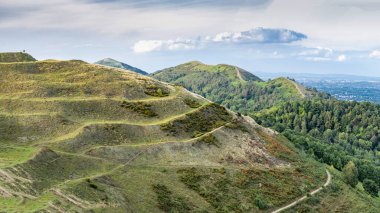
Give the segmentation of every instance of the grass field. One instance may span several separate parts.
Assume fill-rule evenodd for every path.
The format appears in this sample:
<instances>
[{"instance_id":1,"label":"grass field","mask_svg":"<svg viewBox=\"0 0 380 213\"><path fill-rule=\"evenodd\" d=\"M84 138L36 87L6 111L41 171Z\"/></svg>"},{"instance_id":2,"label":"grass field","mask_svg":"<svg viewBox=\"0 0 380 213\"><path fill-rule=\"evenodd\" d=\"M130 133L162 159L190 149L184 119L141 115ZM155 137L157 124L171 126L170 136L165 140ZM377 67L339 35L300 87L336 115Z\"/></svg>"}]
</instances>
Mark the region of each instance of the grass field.
<instances>
[{"instance_id":1,"label":"grass field","mask_svg":"<svg viewBox=\"0 0 380 213\"><path fill-rule=\"evenodd\" d=\"M92 210L96 212L185 212L214 211L225 212L268 211L320 185L324 180L324 169L320 164L309 160L286 140L259 126L247 117L242 117L180 87L171 85L131 72L94 65L79 61L63 61L53 60L20 62L0 63L0 210L7 212L82 212Z\"/></svg>"}]
</instances>

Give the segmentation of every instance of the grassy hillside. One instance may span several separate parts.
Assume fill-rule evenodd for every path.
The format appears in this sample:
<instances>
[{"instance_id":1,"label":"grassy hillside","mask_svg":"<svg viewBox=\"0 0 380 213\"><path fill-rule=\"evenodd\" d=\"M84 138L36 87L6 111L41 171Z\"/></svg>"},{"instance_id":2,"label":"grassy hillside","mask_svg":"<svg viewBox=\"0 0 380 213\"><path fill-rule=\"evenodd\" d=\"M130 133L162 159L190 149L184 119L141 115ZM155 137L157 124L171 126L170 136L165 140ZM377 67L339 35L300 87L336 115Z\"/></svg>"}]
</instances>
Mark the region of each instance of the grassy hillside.
<instances>
[{"instance_id":1,"label":"grassy hillside","mask_svg":"<svg viewBox=\"0 0 380 213\"><path fill-rule=\"evenodd\" d=\"M24 62L37 61L32 56L26 53L22 52L10 52L8 53L0 53L0 63L20 62Z\"/></svg>"},{"instance_id":2,"label":"grassy hillside","mask_svg":"<svg viewBox=\"0 0 380 213\"><path fill-rule=\"evenodd\" d=\"M258 125L248 117L242 117L180 87L170 85L135 73L86 63L82 61L48 61L0 64L0 210L6 212L82 212L92 210L98 212L267 212L321 185L326 179L323 166L306 158L304 154L300 153L283 137Z\"/></svg>"},{"instance_id":3,"label":"grassy hillside","mask_svg":"<svg viewBox=\"0 0 380 213\"><path fill-rule=\"evenodd\" d=\"M111 67L118 68L133 71L140 74L144 75L148 75L148 73L142 70L124 63L120 62L110 58L106 58L96 62L94 63L97 64Z\"/></svg>"},{"instance_id":4,"label":"grassy hillside","mask_svg":"<svg viewBox=\"0 0 380 213\"><path fill-rule=\"evenodd\" d=\"M345 183L341 172L333 168L330 168L330 173L333 175L334 179L333 183L320 193L314 196L308 197L306 201L299 204L294 207L294 208L284 211L284 213L302 212L367 212L374 213L379 211L380 205L380 198L376 198L372 197L365 192L362 185L359 183L357 187L353 188L349 186Z\"/></svg>"},{"instance_id":5,"label":"grassy hillside","mask_svg":"<svg viewBox=\"0 0 380 213\"><path fill-rule=\"evenodd\" d=\"M183 86L191 91L201 95L230 109L236 111L246 114L250 114L273 106L284 101L299 100L316 95L316 93L307 89L293 81L285 78L280 78L265 82L254 75L242 69L229 65L206 65L199 62L191 62L174 67L165 69L152 74L153 77L159 80L176 84Z\"/></svg>"}]
</instances>

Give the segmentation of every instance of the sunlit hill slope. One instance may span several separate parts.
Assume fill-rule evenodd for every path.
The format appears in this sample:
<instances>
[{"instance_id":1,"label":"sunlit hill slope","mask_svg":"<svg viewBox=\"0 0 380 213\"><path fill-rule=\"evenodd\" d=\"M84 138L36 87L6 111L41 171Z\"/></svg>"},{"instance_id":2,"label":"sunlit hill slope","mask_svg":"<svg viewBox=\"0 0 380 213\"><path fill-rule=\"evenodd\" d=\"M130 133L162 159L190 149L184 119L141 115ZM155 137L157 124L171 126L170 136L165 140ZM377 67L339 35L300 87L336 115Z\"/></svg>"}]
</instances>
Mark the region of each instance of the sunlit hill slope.
<instances>
[{"instance_id":1,"label":"sunlit hill slope","mask_svg":"<svg viewBox=\"0 0 380 213\"><path fill-rule=\"evenodd\" d=\"M308 160L291 146L288 141L274 132L258 125L249 117L240 116L181 87L161 82L133 72L91 64L79 60L63 61L55 60L39 61L19 59L21 53L11 59L4 55L0 65L0 210L6 212L82 212L92 210L99 212L206 212L239 212L268 211L306 193L326 180L324 169L320 164Z\"/></svg>"}]
</instances>

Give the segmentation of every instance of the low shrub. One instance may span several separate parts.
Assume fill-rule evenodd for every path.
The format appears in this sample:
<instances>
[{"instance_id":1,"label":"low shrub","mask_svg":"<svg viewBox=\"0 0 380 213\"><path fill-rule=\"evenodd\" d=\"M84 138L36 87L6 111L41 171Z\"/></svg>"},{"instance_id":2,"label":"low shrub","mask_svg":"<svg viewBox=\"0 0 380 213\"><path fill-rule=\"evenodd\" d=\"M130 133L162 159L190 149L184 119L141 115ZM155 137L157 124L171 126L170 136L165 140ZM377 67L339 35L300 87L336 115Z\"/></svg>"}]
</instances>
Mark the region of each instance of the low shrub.
<instances>
[{"instance_id":1,"label":"low shrub","mask_svg":"<svg viewBox=\"0 0 380 213\"><path fill-rule=\"evenodd\" d=\"M153 189L157 196L158 206L159 208L165 212L190 212L191 208L189 203L185 201L186 200L182 197L175 196L168 188L168 187L162 184L155 184L154 186L153 184Z\"/></svg>"},{"instance_id":2,"label":"low shrub","mask_svg":"<svg viewBox=\"0 0 380 213\"><path fill-rule=\"evenodd\" d=\"M149 85L147 86L146 87L144 93L151 96L158 97L164 97L169 96L170 92L163 88L159 88L158 86L154 85Z\"/></svg>"},{"instance_id":3,"label":"low shrub","mask_svg":"<svg viewBox=\"0 0 380 213\"><path fill-rule=\"evenodd\" d=\"M320 203L320 199L319 198L315 196L313 196L309 197L309 198L306 202L311 205L314 206Z\"/></svg>"},{"instance_id":4,"label":"low shrub","mask_svg":"<svg viewBox=\"0 0 380 213\"><path fill-rule=\"evenodd\" d=\"M173 135L177 135L181 132L186 132L190 133L194 137L198 137L205 133L206 133L214 129L224 125L228 122L231 121L232 117L225 108L215 103L211 103L201 108L195 112L189 113L183 118L161 125L161 129L169 132Z\"/></svg>"},{"instance_id":5,"label":"low shrub","mask_svg":"<svg viewBox=\"0 0 380 213\"><path fill-rule=\"evenodd\" d=\"M185 104L189 106L191 108L198 108L202 105L200 104L196 101L192 99L187 99L189 98L183 100Z\"/></svg>"},{"instance_id":6,"label":"low shrub","mask_svg":"<svg viewBox=\"0 0 380 213\"><path fill-rule=\"evenodd\" d=\"M257 196L254 201L255 204L259 209L264 210L269 208L270 206L266 200L259 196Z\"/></svg>"},{"instance_id":7,"label":"low shrub","mask_svg":"<svg viewBox=\"0 0 380 213\"><path fill-rule=\"evenodd\" d=\"M151 105L146 103L140 102L131 102L123 101L120 106L124 108L126 108L136 112L144 116L149 117L154 117L159 115L151 109Z\"/></svg>"},{"instance_id":8,"label":"low shrub","mask_svg":"<svg viewBox=\"0 0 380 213\"><path fill-rule=\"evenodd\" d=\"M226 124L226 127L231 129L235 129L239 130L243 132L249 132L248 128L242 124L242 123L241 121L240 123L238 119L235 119L230 122L231 123Z\"/></svg>"},{"instance_id":9,"label":"low shrub","mask_svg":"<svg viewBox=\"0 0 380 213\"><path fill-rule=\"evenodd\" d=\"M181 174L180 180L189 188L195 191L199 191L200 189L200 181L201 183L202 179L206 177L206 176L200 174L196 168L194 167L190 168L186 168L178 170L177 173Z\"/></svg>"},{"instance_id":10,"label":"low shrub","mask_svg":"<svg viewBox=\"0 0 380 213\"><path fill-rule=\"evenodd\" d=\"M218 147L219 147L220 144L218 140L214 135L210 134L204 136L198 140L197 141L198 144L205 144L210 146L212 145Z\"/></svg>"}]
</instances>

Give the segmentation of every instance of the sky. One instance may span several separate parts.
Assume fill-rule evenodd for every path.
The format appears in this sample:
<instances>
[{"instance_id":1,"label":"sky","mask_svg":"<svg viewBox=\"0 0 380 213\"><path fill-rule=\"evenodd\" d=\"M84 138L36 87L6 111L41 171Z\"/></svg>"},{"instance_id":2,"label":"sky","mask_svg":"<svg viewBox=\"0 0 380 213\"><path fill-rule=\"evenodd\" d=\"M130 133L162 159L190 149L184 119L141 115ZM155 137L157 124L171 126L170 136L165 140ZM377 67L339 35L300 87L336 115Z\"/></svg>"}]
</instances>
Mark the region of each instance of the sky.
<instances>
[{"instance_id":1,"label":"sky","mask_svg":"<svg viewBox=\"0 0 380 213\"><path fill-rule=\"evenodd\" d=\"M342 74L380 76L380 0L218 0L58 0L0 0L0 51L4 52L25 50L39 60L48 59L79 59L92 62L105 58L113 58L144 70L151 72L195 60L210 64L232 64L252 72Z\"/></svg>"}]
</instances>

